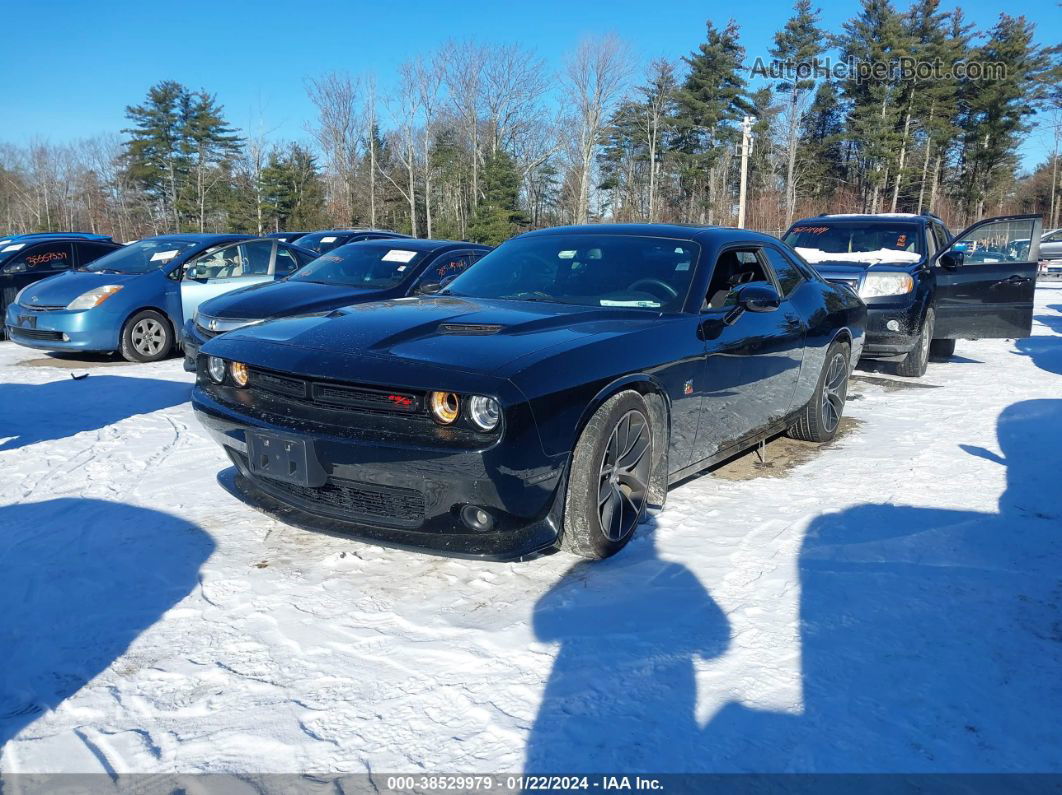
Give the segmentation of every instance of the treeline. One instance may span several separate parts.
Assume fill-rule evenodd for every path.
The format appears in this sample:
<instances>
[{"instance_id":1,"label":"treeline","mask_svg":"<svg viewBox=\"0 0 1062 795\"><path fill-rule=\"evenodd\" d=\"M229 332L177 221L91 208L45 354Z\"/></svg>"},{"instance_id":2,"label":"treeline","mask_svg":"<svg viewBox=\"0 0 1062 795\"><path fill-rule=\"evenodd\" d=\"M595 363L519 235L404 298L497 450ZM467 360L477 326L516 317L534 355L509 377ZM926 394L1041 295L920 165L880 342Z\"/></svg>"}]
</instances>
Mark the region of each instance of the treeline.
<instances>
[{"instance_id":1,"label":"treeline","mask_svg":"<svg viewBox=\"0 0 1062 795\"><path fill-rule=\"evenodd\" d=\"M769 52L749 57L734 21L720 27L708 21L703 40L681 60L655 59L638 75L630 46L612 35L585 39L554 72L527 46L452 42L405 62L385 93L371 75L329 74L307 80L307 93L317 111L308 140L282 143L231 126L215 96L167 80L152 87L142 103L126 107L127 129L76 144L0 145L0 223L5 233L58 229L109 232L122 239L176 231L256 231L356 225L382 226L417 235L498 242L525 228L571 222L649 220L731 225L736 222L743 118L751 122L746 225L776 233L799 215L825 211L935 211L956 226L990 213L1037 210L1059 225L1059 149L1031 175L1019 175L1018 150L1036 113L1061 109L1059 49L1037 45L1031 21L1002 14L990 30L976 31L959 9L943 11L938 0L919 0L902 12L886 0L862 0L861 10L838 31L826 31L809 0L798 0Z\"/></svg>"}]
</instances>

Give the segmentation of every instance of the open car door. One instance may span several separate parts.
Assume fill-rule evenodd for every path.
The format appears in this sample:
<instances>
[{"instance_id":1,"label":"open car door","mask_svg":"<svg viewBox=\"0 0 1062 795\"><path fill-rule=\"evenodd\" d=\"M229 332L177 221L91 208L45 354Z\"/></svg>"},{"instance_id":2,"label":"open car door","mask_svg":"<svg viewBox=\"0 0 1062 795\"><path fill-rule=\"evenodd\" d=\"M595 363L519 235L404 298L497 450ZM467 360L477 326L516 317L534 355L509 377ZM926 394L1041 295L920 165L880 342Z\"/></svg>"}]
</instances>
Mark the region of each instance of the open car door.
<instances>
[{"instance_id":1,"label":"open car door","mask_svg":"<svg viewBox=\"0 0 1062 795\"><path fill-rule=\"evenodd\" d=\"M275 279L275 257L276 241L259 239L232 244L208 251L198 257L186 267L180 286L180 294L183 322L192 318L200 304L212 298L245 286Z\"/></svg>"},{"instance_id":2,"label":"open car door","mask_svg":"<svg viewBox=\"0 0 1062 795\"><path fill-rule=\"evenodd\" d=\"M935 255L934 269L936 280L934 304L936 319L934 337L942 339L1017 338L1030 336L1042 222L1040 215L1015 215L985 219L973 225L952 239L949 246Z\"/></svg>"}]
</instances>

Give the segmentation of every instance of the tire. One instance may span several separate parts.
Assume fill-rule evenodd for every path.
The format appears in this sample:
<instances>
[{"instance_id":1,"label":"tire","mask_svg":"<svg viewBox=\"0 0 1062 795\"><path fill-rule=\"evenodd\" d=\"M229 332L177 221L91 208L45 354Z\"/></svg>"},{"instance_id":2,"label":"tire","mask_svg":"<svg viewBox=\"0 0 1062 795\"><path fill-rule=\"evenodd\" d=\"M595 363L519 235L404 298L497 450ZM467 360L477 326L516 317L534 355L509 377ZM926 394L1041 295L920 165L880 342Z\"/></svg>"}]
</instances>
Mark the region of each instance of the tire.
<instances>
[{"instance_id":1,"label":"tire","mask_svg":"<svg viewBox=\"0 0 1062 795\"><path fill-rule=\"evenodd\" d=\"M640 393L628 390L613 396L600 407L584 428L573 453L566 491L561 548L587 559L604 559L619 552L629 541L645 516L653 456L653 431L648 408Z\"/></svg>"},{"instance_id":2,"label":"tire","mask_svg":"<svg viewBox=\"0 0 1062 795\"><path fill-rule=\"evenodd\" d=\"M929 354L932 359L939 360L945 360L953 356L956 348L956 339L935 339L931 342Z\"/></svg>"},{"instance_id":3,"label":"tire","mask_svg":"<svg viewBox=\"0 0 1062 795\"><path fill-rule=\"evenodd\" d=\"M896 364L895 371L900 376L917 378L925 374L929 359L930 350L933 339L932 335L935 327L935 312L931 306L927 311L915 346L904 359Z\"/></svg>"},{"instance_id":4,"label":"tire","mask_svg":"<svg viewBox=\"0 0 1062 795\"><path fill-rule=\"evenodd\" d=\"M142 310L127 321L121 333L120 353L127 361L141 363L160 361L170 355L173 345L174 335L169 322L162 314L153 310Z\"/></svg>"},{"instance_id":5,"label":"tire","mask_svg":"<svg viewBox=\"0 0 1062 795\"><path fill-rule=\"evenodd\" d=\"M831 441L837 435L846 399L850 372L850 350L847 343L834 341L829 348L812 398L804 408L798 421L788 429L787 435L795 439L819 443Z\"/></svg>"}]
</instances>

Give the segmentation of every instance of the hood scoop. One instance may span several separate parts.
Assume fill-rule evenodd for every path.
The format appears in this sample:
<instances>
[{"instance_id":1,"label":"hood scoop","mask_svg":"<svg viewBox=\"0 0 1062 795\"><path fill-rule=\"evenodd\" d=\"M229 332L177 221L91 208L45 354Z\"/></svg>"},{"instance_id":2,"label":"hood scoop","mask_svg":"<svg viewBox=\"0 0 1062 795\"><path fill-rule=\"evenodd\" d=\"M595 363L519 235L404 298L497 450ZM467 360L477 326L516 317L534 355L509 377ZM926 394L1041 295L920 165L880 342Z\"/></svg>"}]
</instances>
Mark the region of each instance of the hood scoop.
<instances>
[{"instance_id":1,"label":"hood scoop","mask_svg":"<svg viewBox=\"0 0 1062 795\"><path fill-rule=\"evenodd\" d=\"M499 324L452 323L444 323L439 325L437 330L439 334L470 336L486 336L495 334L501 331L505 327Z\"/></svg>"}]
</instances>

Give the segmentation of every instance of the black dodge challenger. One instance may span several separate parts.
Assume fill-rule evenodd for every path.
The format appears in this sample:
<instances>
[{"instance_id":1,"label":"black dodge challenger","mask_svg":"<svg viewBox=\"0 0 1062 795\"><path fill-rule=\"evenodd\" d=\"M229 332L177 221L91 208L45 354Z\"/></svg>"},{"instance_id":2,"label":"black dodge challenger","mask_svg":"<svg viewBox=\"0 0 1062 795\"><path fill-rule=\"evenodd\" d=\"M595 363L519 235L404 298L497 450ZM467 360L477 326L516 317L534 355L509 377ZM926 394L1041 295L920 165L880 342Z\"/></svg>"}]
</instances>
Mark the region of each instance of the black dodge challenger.
<instances>
[{"instance_id":1,"label":"black dodge challenger","mask_svg":"<svg viewBox=\"0 0 1062 795\"><path fill-rule=\"evenodd\" d=\"M527 233L498 247L436 295L376 302L267 322L212 339L199 351L193 405L201 422L223 446L238 470L237 486L253 504L304 525L352 534L378 542L466 556L512 559L561 548L592 559L613 555L629 541L648 508L662 507L668 486L779 432L819 443L835 437L844 405L850 367L859 358L864 340L865 304L848 288L826 282L791 249L772 237L744 230L655 225L561 227Z\"/></svg>"}]
</instances>

